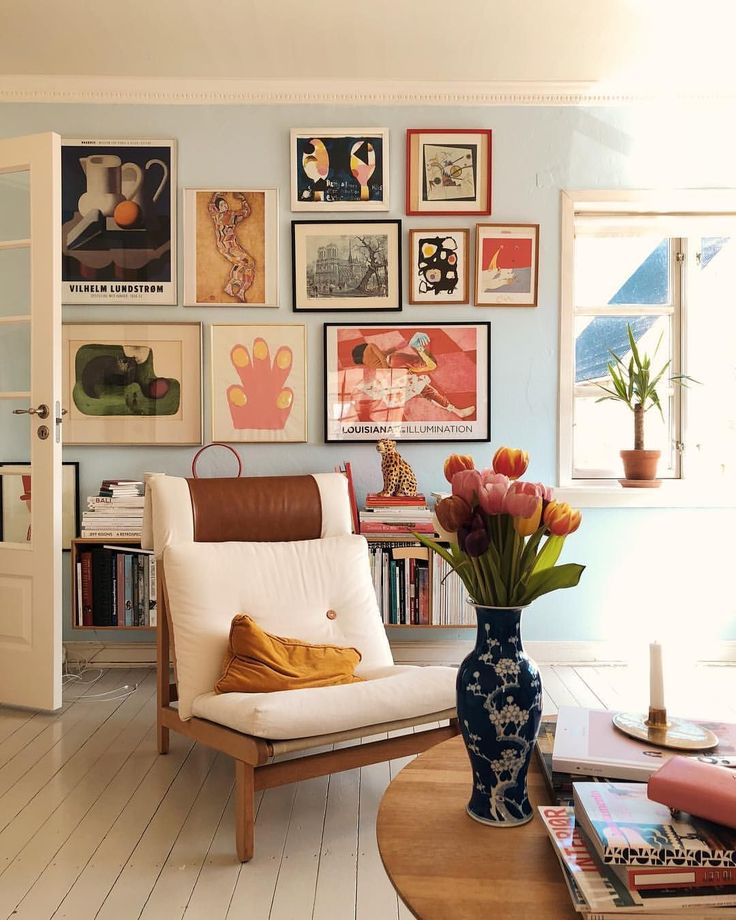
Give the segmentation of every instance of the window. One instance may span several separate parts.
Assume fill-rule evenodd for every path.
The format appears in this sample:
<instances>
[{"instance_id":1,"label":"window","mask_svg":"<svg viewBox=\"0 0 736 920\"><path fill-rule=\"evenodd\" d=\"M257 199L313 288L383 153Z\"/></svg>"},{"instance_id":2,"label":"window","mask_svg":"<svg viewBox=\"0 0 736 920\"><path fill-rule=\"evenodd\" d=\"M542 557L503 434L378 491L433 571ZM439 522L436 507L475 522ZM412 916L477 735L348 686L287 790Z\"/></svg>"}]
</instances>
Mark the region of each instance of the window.
<instances>
[{"instance_id":1,"label":"window","mask_svg":"<svg viewBox=\"0 0 736 920\"><path fill-rule=\"evenodd\" d=\"M630 356L627 327L630 323L638 349L652 355L654 368L670 362L659 391L662 413L653 407L645 415L645 447L662 451L657 476L673 481L708 474L710 482L736 477L736 191L662 193L633 192L562 192L562 299L560 353L560 485L613 485L622 474L619 450L633 447L633 414L622 402L599 401L610 382L608 366L613 351L628 363ZM683 373L700 382L685 389L673 384L670 377Z\"/></svg>"}]
</instances>

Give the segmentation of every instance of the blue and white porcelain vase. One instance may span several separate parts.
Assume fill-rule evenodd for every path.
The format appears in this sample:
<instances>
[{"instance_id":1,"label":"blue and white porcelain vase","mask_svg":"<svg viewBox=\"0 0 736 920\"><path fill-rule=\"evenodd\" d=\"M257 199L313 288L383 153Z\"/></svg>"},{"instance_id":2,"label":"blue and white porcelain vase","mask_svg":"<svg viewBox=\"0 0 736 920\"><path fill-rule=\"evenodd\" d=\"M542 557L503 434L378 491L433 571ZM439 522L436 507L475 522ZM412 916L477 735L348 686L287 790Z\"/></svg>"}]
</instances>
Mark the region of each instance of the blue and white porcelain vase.
<instances>
[{"instance_id":1,"label":"blue and white porcelain vase","mask_svg":"<svg viewBox=\"0 0 736 920\"><path fill-rule=\"evenodd\" d=\"M542 685L537 666L524 652L520 635L522 607L491 607L473 604L477 618L477 634L475 647L459 667L456 686L458 720L473 770L473 789L467 808L469 816L482 823L495 826L513 826L526 823L534 816L527 792L527 774L542 714Z\"/></svg>"}]
</instances>

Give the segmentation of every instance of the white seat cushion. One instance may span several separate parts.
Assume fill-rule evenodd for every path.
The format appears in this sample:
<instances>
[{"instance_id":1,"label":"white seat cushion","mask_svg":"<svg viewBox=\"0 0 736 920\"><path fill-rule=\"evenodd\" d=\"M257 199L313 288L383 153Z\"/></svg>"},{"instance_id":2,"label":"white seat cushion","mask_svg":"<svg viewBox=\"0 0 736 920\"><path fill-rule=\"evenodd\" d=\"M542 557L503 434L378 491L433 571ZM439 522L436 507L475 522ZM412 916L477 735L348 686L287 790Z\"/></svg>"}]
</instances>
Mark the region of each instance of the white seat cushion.
<instances>
[{"instance_id":1,"label":"white seat cushion","mask_svg":"<svg viewBox=\"0 0 736 920\"><path fill-rule=\"evenodd\" d=\"M456 669L448 667L388 666L363 671L364 682L336 686L264 693L205 693L194 699L192 709L194 715L247 734L273 740L309 737L424 715L454 707Z\"/></svg>"},{"instance_id":2,"label":"white seat cushion","mask_svg":"<svg viewBox=\"0 0 736 920\"><path fill-rule=\"evenodd\" d=\"M191 719L193 699L212 691L222 669L232 617L246 612L266 631L281 636L298 638L308 642L356 647L363 656L356 672L361 677L370 670L394 665L379 612L370 572L367 542L359 535L343 535L314 540L277 543L184 543L168 546L164 552L163 565L174 639L180 718ZM289 691L289 698L305 691ZM377 720L388 721L388 713Z\"/></svg>"}]
</instances>

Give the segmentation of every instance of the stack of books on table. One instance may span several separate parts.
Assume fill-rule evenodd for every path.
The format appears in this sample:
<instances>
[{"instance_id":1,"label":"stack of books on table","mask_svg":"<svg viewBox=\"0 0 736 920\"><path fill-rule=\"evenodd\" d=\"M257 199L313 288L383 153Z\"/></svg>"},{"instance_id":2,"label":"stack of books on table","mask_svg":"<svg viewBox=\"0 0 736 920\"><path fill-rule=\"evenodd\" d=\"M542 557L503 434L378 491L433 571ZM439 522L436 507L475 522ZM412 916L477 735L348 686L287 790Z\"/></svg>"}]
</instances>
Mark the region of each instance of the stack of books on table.
<instances>
[{"instance_id":1,"label":"stack of books on table","mask_svg":"<svg viewBox=\"0 0 736 920\"><path fill-rule=\"evenodd\" d=\"M98 495L87 497L87 510L82 513L81 537L105 539L116 538L124 538L139 539L142 533L144 501L144 486L142 481L118 480L102 480Z\"/></svg>"},{"instance_id":2,"label":"stack of books on table","mask_svg":"<svg viewBox=\"0 0 736 920\"><path fill-rule=\"evenodd\" d=\"M575 908L585 918L604 920L619 916L640 915L651 919L688 915L699 920L736 917L736 830L680 813L674 818L669 808L647 798L647 784L620 782L574 782L574 806L540 806L539 811L555 849Z\"/></svg>"},{"instance_id":3,"label":"stack of books on table","mask_svg":"<svg viewBox=\"0 0 736 920\"><path fill-rule=\"evenodd\" d=\"M409 496L385 496L378 493L367 493L365 504L365 509L359 513L360 532L364 534L388 534L393 533L406 534L412 531L434 535L435 531L431 512L423 495Z\"/></svg>"}]
</instances>

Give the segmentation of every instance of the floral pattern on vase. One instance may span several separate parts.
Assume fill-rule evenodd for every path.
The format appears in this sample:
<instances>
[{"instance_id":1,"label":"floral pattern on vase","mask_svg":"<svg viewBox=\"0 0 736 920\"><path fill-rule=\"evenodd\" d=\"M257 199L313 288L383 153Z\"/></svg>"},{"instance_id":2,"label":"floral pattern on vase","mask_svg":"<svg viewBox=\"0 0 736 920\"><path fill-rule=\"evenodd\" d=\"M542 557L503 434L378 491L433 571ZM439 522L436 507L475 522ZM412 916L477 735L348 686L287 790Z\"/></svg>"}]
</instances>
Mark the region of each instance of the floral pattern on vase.
<instances>
[{"instance_id":1,"label":"floral pattern on vase","mask_svg":"<svg viewBox=\"0 0 736 920\"><path fill-rule=\"evenodd\" d=\"M473 789L466 811L475 820L491 825L510 826L526 823L534 816L527 792L527 774L542 714L542 682L536 665L524 652L520 632L522 608L505 608L475 605L478 627L475 647L460 665L457 678L457 709L460 726L473 770Z\"/></svg>"}]
</instances>

